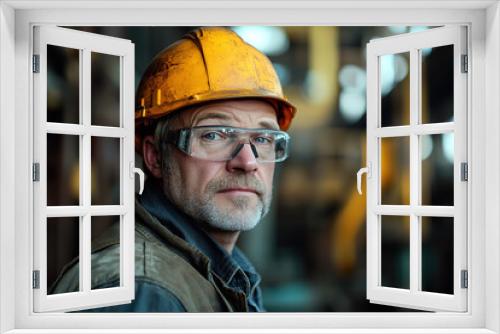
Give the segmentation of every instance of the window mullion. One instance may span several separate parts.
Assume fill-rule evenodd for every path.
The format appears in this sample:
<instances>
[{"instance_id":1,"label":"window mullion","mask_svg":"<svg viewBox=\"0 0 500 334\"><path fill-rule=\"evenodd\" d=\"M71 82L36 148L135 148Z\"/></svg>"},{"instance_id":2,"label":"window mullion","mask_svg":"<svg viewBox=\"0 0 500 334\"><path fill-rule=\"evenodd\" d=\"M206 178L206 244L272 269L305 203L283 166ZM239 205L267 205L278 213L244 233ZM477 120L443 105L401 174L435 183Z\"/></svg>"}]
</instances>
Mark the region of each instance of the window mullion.
<instances>
[{"instance_id":1,"label":"window mullion","mask_svg":"<svg viewBox=\"0 0 500 334\"><path fill-rule=\"evenodd\" d=\"M421 265L420 248L419 221L419 217L414 214L411 214L410 219L410 291L415 293L419 291L421 272L420 273Z\"/></svg>"},{"instance_id":2,"label":"window mullion","mask_svg":"<svg viewBox=\"0 0 500 334\"><path fill-rule=\"evenodd\" d=\"M125 226L124 217L122 214L119 219L120 223L120 262L119 266L120 274L120 286L124 288L126 279L126 263L125 256L128 243L125 242L125 235L124 230ZM120 182L121 188L120 195L120 205L124 205L129 210L124 200L124 190L126 189L127 193L131 191L126 185L125 174L125 166L128 166L128 160L126 160L126 152L123 151L129 148L124 147L124 138L120 138ZM120 58L120 81L121 79L120 87L119 110L119 124L121 129L125 128L126 132L126 126L124 120L124 82L122 81L124 76L124 60L122 55Z\"/></svg>"},{"instance_id":3,"label":"window mullion","mask_svg":"<svg viewBox=\"0 0 500 334\"><path fill-rule=\"evenodd\" d=\"M135 251L134 247L126 247L130 244L134 245L134 199L135 195L134 182L134 175L131 170L127 169L133 164L135 168L134 153L135 124L134 119L129 113L134 111L134 99L130 98L134 93L134 47L132 43L131 50L128 54L121 57L120 64L121 77L120 104L120 123L127 135L121 139L121 157L122 161L121 174L121 183L123 186L121 194L121 203L126 209L129 214L121 216L121 256L120 260L121 280L121 286L127 288L132 299L134 296L135 289L134 282L134 274L135 270L134 257Z\"/></svg>"},{"instance_id":4,"label":"window mullion","mask_svg":"<svg viewBox=\"0 0 500 334\"><path fill-rule=\"evenodd\" d=\"M80 250L80 280L82 284L82 291L90 291L91 272L91 218L89 209L91 205L91 137L90 133L91 115L91 53L89 49L83 49L81 52L81 86L81 102L81 121L85 131L84 135L81 138L81 171L80 173L82 189L81 198L81 204L85 211L83 217L81 217Z\"/></svg>"},{"instance_id":5,"label":"window mullion","mask_svg":"<svg viewBox=\"0 0 500 334\"><path fill-rule=\"evenodd\" d=\"M420 183L420 174L419 141L418 135L414 131L415 127L419 124L420 104L420 83L418 49L412 49L410 52L410 126L411 130L410 137L410 207L415 207L419 205ZM420 265L421 261L420 256L419 227L418 229L419 217L413 212L411 212L410 219L410 291L417 292L420 284Z\"/></svg>"},{"instance_id":6,"label":"window mullion","mask_svg":"<svg viewBox=\"0 0 500 334\"><path fill-rule=\"evenodd\" d=\"M379 215L378 217L374 209L380 204L379 200L380 196L380 174L379 170L380 156L379 151L380 139L376 137L375 132L380 122L380 114L377 112L367 112L367 164L371 169L371 177L368 177L366 182L367 224L366 228L367 238L367 293L368 299L380 284L381 272L381 265L380 252L381 248ZM374 109L378 111L381 105L380 93L380 64L379 57L373 53L371 48L367 48L367 78L374 78L371 80L367 80L367 103L368 111Z\"/></svg>"}]
</instances>

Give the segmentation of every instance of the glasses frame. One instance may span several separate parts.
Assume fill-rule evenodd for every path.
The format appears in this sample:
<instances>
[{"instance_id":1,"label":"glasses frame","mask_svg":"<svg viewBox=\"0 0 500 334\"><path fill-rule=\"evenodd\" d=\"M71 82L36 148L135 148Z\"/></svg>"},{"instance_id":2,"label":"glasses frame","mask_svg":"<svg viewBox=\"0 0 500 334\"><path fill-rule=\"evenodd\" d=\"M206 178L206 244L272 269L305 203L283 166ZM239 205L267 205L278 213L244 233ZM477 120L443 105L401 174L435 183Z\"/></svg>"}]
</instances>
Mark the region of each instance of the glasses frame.
<instances>
[{"instance_id":1,"label":"glasses frame","mask_svg":"<svg viewBox=\"0 0 500 334\"><path fill-rule=\"evenodd\" d=\"M217 125L213 126L209 125L204 126L195 126L187 128L183 128L172 130L169 129L162 142L171 144L184 153L190 156L198 159L219 162L232 160L237 156L243 145L248 143L250 146L258 163L265 163L282 162L288 158L290 137L289 134L283 131L265 128L245 128ZM212 129L229 130L235 132L261 133L279 135L285 140L286 146L283 148L285 152L281 158L271 161L265 161L259 160L259 156L255 146L251 141L246 142L240 141L239 144L231 156L223 160L214 160L197 157L192 155L190 148L190 144L191 132L197 129Z\"/></svg>"}]
</instances>

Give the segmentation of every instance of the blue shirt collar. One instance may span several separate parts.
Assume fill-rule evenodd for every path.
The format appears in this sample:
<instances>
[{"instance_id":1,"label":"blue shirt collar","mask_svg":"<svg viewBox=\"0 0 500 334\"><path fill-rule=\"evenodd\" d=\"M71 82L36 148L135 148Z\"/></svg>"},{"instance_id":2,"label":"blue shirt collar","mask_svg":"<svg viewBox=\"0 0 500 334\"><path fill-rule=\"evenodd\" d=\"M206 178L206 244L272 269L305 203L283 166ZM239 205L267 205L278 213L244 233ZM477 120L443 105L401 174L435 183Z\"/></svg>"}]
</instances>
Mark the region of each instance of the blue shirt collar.
<instances>
[{"instance_id":1,"label":"blue shirt collar","mask_svg":"<svg viewBox=\"0 0 500 334\"><path fill-rule=\"evenodd\" d=\"M168 200L159 186L153 181L147 181L142 195L139 200L146 210L159 219L162 224L172 232L199 250L210 259L210 264L214 273L224 281L226 285L240 289L247 294L251 294L261 279L253 266L250 262L237 247L234 248L232 254L230 254L211 238L207 233L197 226L193 219L181 211ZM246 287L241 286L248 278L248 283Z\"/></svg>"}]
</instances>

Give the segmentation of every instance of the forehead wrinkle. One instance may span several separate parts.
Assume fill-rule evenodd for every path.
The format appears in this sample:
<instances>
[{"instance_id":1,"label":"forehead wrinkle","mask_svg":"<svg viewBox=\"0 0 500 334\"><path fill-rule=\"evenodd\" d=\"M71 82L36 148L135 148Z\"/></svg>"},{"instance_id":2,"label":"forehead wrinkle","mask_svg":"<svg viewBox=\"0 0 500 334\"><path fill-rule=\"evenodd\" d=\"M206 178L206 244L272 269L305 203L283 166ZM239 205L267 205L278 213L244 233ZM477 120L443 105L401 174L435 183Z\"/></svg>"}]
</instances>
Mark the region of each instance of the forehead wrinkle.
<instances>
[{"instance_id":1,"label":"forehead wrinkle","mask_svg":"<svg viewBox=\"0 0 500 334\"><path fill-rule=\"evenodd\" d=\"M230 115L214 112L208 112L206 113L198 113L194 114L192 120L191 124L195 126L195 123L199 123L204 120L209 119L229 120L233 117L228 116ZM201 115L198 117L196 116Z\"/></svg>"},{"instance_id":2,"label":"forehead wrinkle","mask_svg":"<svg viewBox=\"0 0 500 334\"><path fill-rule=\"evenodd\" d=\"M257 125L257 127L275 130L280 130L276 119L276 115L273 108L272 113L273 117L270 117L262 115L257 116L252 111L257 107L253 106L250 110L247 105L235 105L220 103L216 103L193 108L188 112L186 112L186 118L184 118L183 126L191 127L196 125L205 120L223 121L222 123L216 125L225 125L224 121L230 123L234 122L238 123L243 122L244 124L247 116L249 122Z\"/></svg>"},{"instance_id":3,"label":"forehead wrinkle","mask_svg":"<svg viewBox=\"0 0 500 334\"><path fill-rule=\"evenodd\" d=\"M210 112L203 114L197 118L195 114L193 118L192 125L193 125L197 124L204 120L211 119L217 119L227 121L233 119L233 117L229 116L230 115L219 113L213 112ZM266 120L261 120L258 124L260 128L263 128L273 130L280 130L279 127L276 122L274 122Z\"/></svg>"}]
</instances>

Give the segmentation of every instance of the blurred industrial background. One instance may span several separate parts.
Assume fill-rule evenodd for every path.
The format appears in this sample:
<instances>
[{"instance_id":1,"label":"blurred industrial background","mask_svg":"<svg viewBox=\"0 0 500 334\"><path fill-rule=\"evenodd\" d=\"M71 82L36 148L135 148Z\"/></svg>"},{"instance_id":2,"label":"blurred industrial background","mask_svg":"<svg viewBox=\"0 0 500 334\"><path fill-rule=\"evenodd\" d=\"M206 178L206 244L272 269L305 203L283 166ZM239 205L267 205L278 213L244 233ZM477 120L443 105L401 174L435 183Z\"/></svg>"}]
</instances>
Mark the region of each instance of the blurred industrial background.
<instances>
[{"instance_id":1,"label":"blurred industrial background","mask_svg":"<svg viewBox=\"0 0 500 334\"><path fill-rule=\"evenodd\" d=\"M261 273L264 302L268 311L291 312L408 311L408 310L372 304L366 299L366 198L356 193L356 172L365 165L366 123L366 45L371 39L425 29L429 27L302 27L244 26L232 28L248 42L268 55L280 77L285 94L299 109L289 133L292 138L291 157L276 170L273 209L255 230L242 235L239 245ZM453 51L450 46L426 50L422 63L422 120L428 122L453 121ZM49 46L48 101L48 121L78 123L78 51ZM74 136L48 135L48 205L79 205L78 138ZM434 205L453 205L453 137L434 135L423 138L422 159L422 201ZM453 251L453 222L446 224L434 224L430 221L423 223L423 281L427 291L452 293ZM195 27L79 27L80 30L128 39L135 43L135 82L137 86L144 71L154 55ZM403 54L384 56L381 61L383 125L407 124L409 117L409 58ZM119 80L119 61L104 55L92 54L92 124L113 126L120 123L115 113ZM120 195L116 185L119 178L119 142L95 137L92 143L92 204L118 204ZM404 219L383 222L383 265L382 282L388 286L407 287L409 271L409 225ZM384 202L395 204L407 202L409 194L409 144L401 140L382 140L382 190ZM60 218L48 220L48 244L49 284L54 281L62 266L78 252L78 220L65 222Z\"/></svg>"}]
</instances>

